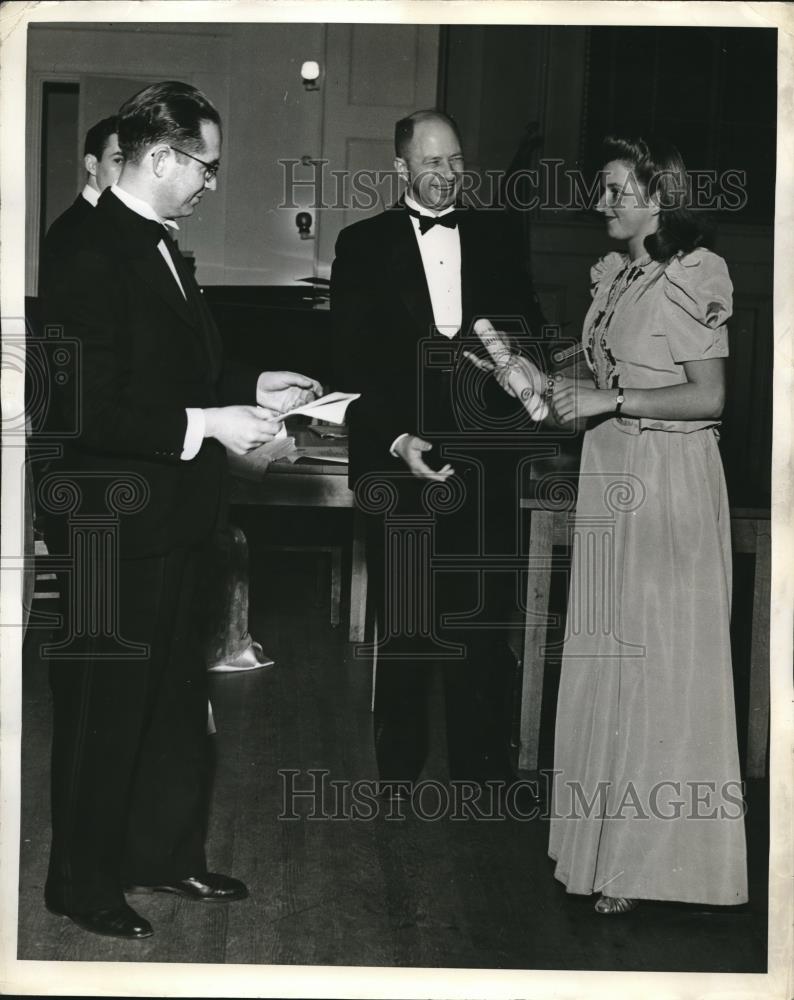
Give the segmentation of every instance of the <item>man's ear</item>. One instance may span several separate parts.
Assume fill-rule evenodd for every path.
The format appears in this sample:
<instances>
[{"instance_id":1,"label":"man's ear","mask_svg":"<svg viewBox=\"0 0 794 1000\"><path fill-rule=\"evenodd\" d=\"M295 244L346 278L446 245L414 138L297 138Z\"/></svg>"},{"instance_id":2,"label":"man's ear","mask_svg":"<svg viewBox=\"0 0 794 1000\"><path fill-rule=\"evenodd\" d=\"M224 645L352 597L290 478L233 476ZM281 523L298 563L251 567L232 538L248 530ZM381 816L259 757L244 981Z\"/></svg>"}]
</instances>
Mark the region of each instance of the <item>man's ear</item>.
<instances>
[{"instance_id":1,"label":"man's ear","mask_svg":"<svg viewBox=\"0 0 794 1000\"><path fill-rule=\"evenodd\" d=\"M95 155L91 154L86 154L84 157L84 166L87 173L96 178L97 173L98 161Z\"/></svg>"},{"instance_id":2,"label":"man's ear","mask_svg":"<svg viewBox=\"0 0 794 1000\"><path fill-rule=\"evenodd\" d=\"M406 161L400 157L395 157L394 162L394 168L398 175L400 177L407 182L410 182L410 172Z\"/></svg>"},{"instance_id":3,"label":"man's ear","mask_svg":"<svg viewBox=\"0 0 794 1000\"><path fill-rule=\"evenodd\" d=\"M155 147L148 154L152 161L152 168L153 172L158 178L163 177L166 171L170 150L169 146L162 144Z\"/></svg>"}]
</instances>

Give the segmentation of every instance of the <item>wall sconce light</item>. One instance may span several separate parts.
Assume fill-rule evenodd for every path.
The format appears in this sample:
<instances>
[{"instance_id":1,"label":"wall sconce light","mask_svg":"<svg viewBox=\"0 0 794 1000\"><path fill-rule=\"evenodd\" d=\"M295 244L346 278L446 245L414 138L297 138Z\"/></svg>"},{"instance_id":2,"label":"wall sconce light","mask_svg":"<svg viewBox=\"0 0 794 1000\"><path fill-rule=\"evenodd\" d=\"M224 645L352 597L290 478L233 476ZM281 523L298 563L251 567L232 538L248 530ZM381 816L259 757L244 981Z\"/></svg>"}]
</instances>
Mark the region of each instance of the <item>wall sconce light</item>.
<instances>
[{"instance_id":1,"label":"wall sconce light","mask_svg":"<svg viewBox=\"0 0 794 1000\"><path fill-rule=\"evenodd\" d=\"M313 239L314 237L311 231L313 219L311 214L307 212L299 212L295 218L295 223L298 229L300 239L304 240Z\"/></svg>"},{"instance_id":2,"label":"wall sconce light","mask_svg":"<svg viewBox=\"0 0 794 1000\"><path fill-rule=\"evenodd\" d=\"M308 91L315 91L319 90L319 86L318 82L321 72L319 63L315 61L305 61L301 67L301 77L304 88Z\"/></svg>"}]
</instances>

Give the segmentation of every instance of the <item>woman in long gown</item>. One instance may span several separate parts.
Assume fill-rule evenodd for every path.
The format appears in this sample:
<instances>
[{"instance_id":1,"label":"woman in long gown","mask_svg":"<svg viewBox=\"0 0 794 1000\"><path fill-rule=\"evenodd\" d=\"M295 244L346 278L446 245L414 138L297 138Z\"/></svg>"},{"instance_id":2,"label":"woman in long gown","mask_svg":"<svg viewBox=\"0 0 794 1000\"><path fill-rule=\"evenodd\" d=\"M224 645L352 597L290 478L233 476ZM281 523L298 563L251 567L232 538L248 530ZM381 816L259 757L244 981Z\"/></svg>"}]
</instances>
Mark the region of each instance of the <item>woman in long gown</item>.
<instances>
[{"instance_id":1,"label":"woman in long gown","mask_svg":"<svg viewBox=\"0 0 794 1000\"><path fill-rule=\"evenodd\" d=\"M724 259L701 247L698 226L686 206L686 172L678 150L639 140L607 140L600 211L606 219L608 235L625 243L626 252L606 254L592 269L593 302L584 323L583 344L594 385L563 379L548 398L552 414L560 424L586 419L577 503L568 616L557 711L553 796L549 851L557 877L572 894L600 893L595 910L607 914L627 912L642 898L715 905L740 904L747 900L746 854L729 635L731 568L729 507L717 441L724 396L724 359L728 354L726 323L732 311L732 286Z\"/></svg>"}]
</instances>

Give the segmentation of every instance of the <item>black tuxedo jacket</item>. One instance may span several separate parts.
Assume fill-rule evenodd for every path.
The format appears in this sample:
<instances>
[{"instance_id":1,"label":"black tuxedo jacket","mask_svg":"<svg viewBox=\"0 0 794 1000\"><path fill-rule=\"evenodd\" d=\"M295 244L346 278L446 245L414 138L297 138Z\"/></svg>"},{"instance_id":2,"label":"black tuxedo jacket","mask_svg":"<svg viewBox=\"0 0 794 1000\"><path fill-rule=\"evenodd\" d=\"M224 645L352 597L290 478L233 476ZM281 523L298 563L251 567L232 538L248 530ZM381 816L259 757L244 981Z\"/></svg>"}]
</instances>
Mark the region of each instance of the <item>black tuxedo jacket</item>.
<instances>
[{"instance_id":1,"label":"black tuxedo jacket","mask_svg":"<svg viewBox=\"0 0 794 1000\"><path fill-rule=\"evenodd\" d=\"M93 214L95 208L83 197L81 193L69 207L49 227L41 250L38 287L41 293L51 282L59 264L75 251L81 237L82 230Z\"/></svg>"},{"instance_id":2,"label":"black tuxedo jacket","mask_svg":"<svg viewBox=\"0 0 794 1000\"><path fill-rule=\"evenodd\" d=\"M108 189L88 216L71 253L59 261L44 289L46 322L62 325L65 337L76 342L76 361L69 390L61 394L61 426L66 444L58 472L74 480L81 495L79 514L102 518L116 516L122 556L156 555L199 542L211 534L223 509L226 453L217 441L205 438L195 459L180 460L187 426L186 407L204 408L230 402L255 403L256 373L246 369L224 370L219 333L188 268L180 267L186 302L156 244L163 230L130 210ZM45 513L53 503L44 495Z\"/></svg>"},{"instance_id":3,"label":"black tuxedo jacket","mask_svg":"<svg viewBox=\"0 0 794 1000\"><path fill-rule=\"evenodd\" d=\"M429 291L411 218L401 204L379 215L354 224L339 233L331 281L331 304L339 361L338 382L345 390L363 393L349 408L351 484L366 472L404 471L403 462L389 455L390 444L405 431L443 442L444 432L432 433L449 419L449 398L453 381L460 388L474 371L462 355L460 342L474 336L471 324L479 317L489 318L496 327L516 333L530 333L527 317L533 314L534 296L501 212L468 209L460 210L462 324L460 333L450 341L435 330ZM521 408L489 378L483 381L483 405L493 414ZM470 349L478 348L476 340L465 345Z\"/></svg>"}]
</instances>

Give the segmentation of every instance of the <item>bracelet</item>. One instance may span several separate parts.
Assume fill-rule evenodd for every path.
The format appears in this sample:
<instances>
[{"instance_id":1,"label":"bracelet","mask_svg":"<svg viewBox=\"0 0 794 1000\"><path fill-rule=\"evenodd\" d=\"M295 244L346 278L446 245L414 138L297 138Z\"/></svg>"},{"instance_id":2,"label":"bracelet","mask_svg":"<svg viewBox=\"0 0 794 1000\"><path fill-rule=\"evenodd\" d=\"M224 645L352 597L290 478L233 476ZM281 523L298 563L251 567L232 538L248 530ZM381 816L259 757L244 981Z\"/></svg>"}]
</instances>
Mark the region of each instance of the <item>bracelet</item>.
<instances>
[{"instance_id":1,"label":"bracelet","mask_svg":"<svg viewBox=\"0 0 794 1000\"><path fill-rule=\"evenodd\" d=\"M619 385L617 386L618 392L616 398L615 413L616 417L620 415L622 406L624 404L625 398L622 390Z\"/></svg>"},{"instance_id":2,"label":"bracelet","mask_svg":"<svg viewBox=\"0 0 794 1000\"><path fill-rule=\"evenodd\" d=\"M546 388L544 396L547 400L550 400L553 394L555 381L553 376L547 374L546 381Z\"/></svg>"}]
</instances>

